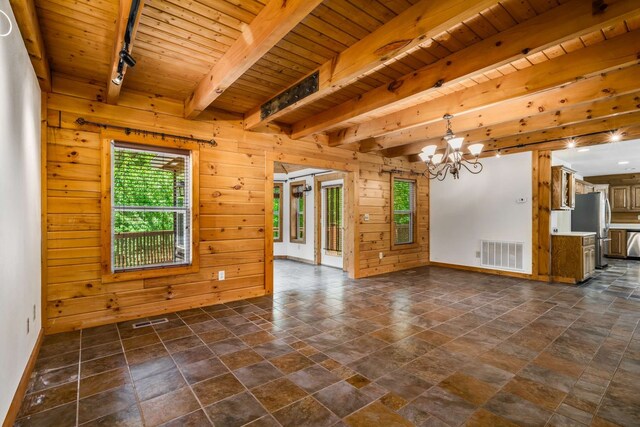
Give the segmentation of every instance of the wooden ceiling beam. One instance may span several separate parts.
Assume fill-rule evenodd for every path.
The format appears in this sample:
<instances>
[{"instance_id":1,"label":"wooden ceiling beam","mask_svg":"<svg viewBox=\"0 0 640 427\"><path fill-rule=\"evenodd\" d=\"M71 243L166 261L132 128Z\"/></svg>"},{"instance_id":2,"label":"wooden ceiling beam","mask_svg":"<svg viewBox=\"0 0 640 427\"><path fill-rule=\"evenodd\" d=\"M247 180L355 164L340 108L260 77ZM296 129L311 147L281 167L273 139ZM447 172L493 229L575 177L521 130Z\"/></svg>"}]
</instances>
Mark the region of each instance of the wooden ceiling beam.
<instances>
[{"instance_id":1,"label":"wooden ceiling beam","mask_svg":"<svg viewBox=\"0 0 640 427\"><path fill-rule=\"evenodd\" d=\"M502 103L495 106L456 116L453 125L457 132L498 125L503 122L546 113L550 111L558 111L588 102L593 102L638 91L638 67L628 67L623 69L601 74L562 86L558 88ZM439 121L428 125L409 129L359 142L361 152L387 150L406 145L423 141L444 135L446 126L444 121Z\"/></svg>"},{"instance_id":2,"label":"wooden ceiling beam","mask_svg":"<svg viewBox=\"0 0 640 427\"><path fill-rule=\"evenodd\" d=\"M601 13L594 14L591 3L581 0L573 0L547 12L445 57L438 61L406 75L386 85L378 87L362 95L294 124L291 137L296 139L315 133L334 129L351 121L373 113L380 113L394 105L423 102L425 94L436 89L452 85L470 77L507 64L511 62L574 38L584 35L631 16L640 14L636 0L624 0L608 3L606 9Z\"/></svg>"},{"instance_id":3,"label":"wooden ceiling beam","mask_svg":"<svg viewBox=\"0 0 640 427\"><path fill-rule=\"evenodd\" d=\"M41 88L42 92L50 92L52 83L51 72L46 53L43 39L38 21L34 0L10 0L10 4L18 26L26 47Z\"/></svg>"},{"instance_id":4,"label":"wooden ceiling beam","mask_svg":"<svg viewBox=\"0 0 640 427\"><path fill-rule=\"evenodd\" d=\"M118 15L116 23L116 38L113 46L110 65L110 71L107 82L107 94L106 101L110 104L117 104L122 86L122 83L118 85L112 81L118 74L118 67L120 59L120 52L123 47L126 29L128 24L129 17L132 4L132 0L120 0ZM144 6L144 0L140 0L140 4L137 13L131 36L131 42L129 46L129 52L132 49L139 23L142 10ZM123 69L123 76L126 71L127 67L126 64Z\"/></svg>"},{"instance_id":5,"label":"wooden ceiling beam","mask_svg":"<svg viewBox=\"0 0 640 427\"><path fill-rule=\"evenodd\" d=\"M192 119L196 117L205 109L295 27L320 4L323 0L270 0L250 24L245 28L240 36L216 63L210 71L198 84L194 91L185 101L185 117Z\"/></svg>"},{"instance_id":6,"label":"wooden ceiling beam","mask_svg":"<svg viewBox=\"0 0 640 427\"><path fill-rule=\"evenodd\" d=\"M640 111L640 90L629 94L593 102L589 102L561 110L549 111L541 114L503 122L494 126L478 128L463 132L456 131L456 135L464 137L468 144L526 134L533 131L539 132L552 131L556 128L563 128L570 125L590 120L602 119L628 113ZM385 150L380 153L387 157L397 157L416 154L420 153L425 146L433 144L444 147L444 143L442 139L443 132L440 136L427 140Z\"/></svg>"},{"instance_id":7,"label":"wooden ceiling beam","mask_svg":"<svg viewBox=\"0 0 640 427\"><path fill-rule=\"evenodd\" d=\"M502 154L545 149L566 149L568 139L574 139L576 146L594 145L611 142L611 135L615 133L622 139L632 139L640 136L640 112L632 112L605 118L595 119L547 130L536 131L518 135L495 139L486 142L481 157L490 157L498 153ZM423 161L416 155L412 155L407 158L412 162L419 162Z\"/></svg>"},{"instance_id":8,"label":"wooden ceiling beam","mask_svg":"<svg viewBox=\"0 0 640 427\"><path fill-rule=\"evenodd\" d=\"M391 114L371 121L352 126L330 134L330 145L335 146L351 143L373 137L377 137L439 121L445 113L458 115L488 107L503 102L559 87L565 84L614 69L638 64L637 47L640 43L640 30L636 30L544 62L468 88Z\"/></svg>"},{"instance_id":9,"label":"wooden ceiling beam","mask_svg":"<svg viewBox=\"0 0 640 427\"><path fill-rule=\"evenodd\" d=\"M288 102L271 114L263 117L261 105L247 114L245 120L245 129L255 129L288 113L295 109L308 104L340 89L365 74L374 70L393 58L406 52L435 36L468 19L496 3L496 0L421 0L376 30L354 44L307 75L302 82L317 75L317 90L309 91L296 101L290 104ZM300 82L293 85L280 94L285 94L296 88ZM272 104L278 100L279 94L267 103Z\"/></svg>"}]
</instances>

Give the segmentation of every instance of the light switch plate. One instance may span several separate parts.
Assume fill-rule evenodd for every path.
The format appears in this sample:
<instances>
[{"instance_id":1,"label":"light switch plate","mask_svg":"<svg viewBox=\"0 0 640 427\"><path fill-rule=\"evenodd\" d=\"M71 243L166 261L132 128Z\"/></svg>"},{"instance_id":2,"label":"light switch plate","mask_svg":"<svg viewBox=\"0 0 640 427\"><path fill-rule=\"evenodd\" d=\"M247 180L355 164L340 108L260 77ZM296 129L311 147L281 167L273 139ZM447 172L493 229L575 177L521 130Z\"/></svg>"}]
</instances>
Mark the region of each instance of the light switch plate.
<instances>
[{"instance_id":1,"label":"light switch plate","mask_svg":"<svg viewBox=\"0 0 640 427\"><path fill-rule=\"evenodd\" d=\"M222 281L225 280L225 271L223 270L224 271L219 271L218 274L218 280Z\"/></svg>"},{"instance_id":2,"label":"light switch plate","mask_svg":"<svg viewBox=\"0 0 640 427\"><path fill-rule=\"evenodd\" d=\"M370 218L368 213L365 213L364 216L364 221L369 221Z\"/></svg>"}]
</instances>

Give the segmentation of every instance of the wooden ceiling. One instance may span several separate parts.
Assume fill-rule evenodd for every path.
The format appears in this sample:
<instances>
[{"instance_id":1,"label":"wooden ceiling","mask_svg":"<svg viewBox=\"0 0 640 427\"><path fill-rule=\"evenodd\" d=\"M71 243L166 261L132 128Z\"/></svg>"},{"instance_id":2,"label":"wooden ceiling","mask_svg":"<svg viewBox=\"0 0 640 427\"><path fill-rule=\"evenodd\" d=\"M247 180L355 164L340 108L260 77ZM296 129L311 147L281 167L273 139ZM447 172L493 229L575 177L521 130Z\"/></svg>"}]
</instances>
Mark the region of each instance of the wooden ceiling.
<instances>
[{"instance_id":1,"label":"wooden ceiling","mask_svg":"<svg viewBox=\"0 0 640 427\"><path fill-rule=\"evenodd\" d=\"M259 130L272 121L297 139L321 134L325 143L364 152L377 152L388 157L415 156L426 144L440 144L445 129L442 115L453 113L453 130L474 142L485 142L486 149L507 151L570 136L581 136L585 144L602 138L599 132L621 129L626 139L637 135L640 124L640 74L637 48L640 44L640 4L634 0L369 0L144 0L131 51L138 65L127 70L122 88L123 93L144 93L185 103L184 117L195 118L205 108L244 114L246 129ZM55 91L56 76L69 76L103 86L109 102L117 103L120 89L110 84L131 0L11 0L41 83L47 81L50 66ZM318 90L264 118L259 107L304 80L315 72L319 75Z\"/></svg>"}]
</instances>

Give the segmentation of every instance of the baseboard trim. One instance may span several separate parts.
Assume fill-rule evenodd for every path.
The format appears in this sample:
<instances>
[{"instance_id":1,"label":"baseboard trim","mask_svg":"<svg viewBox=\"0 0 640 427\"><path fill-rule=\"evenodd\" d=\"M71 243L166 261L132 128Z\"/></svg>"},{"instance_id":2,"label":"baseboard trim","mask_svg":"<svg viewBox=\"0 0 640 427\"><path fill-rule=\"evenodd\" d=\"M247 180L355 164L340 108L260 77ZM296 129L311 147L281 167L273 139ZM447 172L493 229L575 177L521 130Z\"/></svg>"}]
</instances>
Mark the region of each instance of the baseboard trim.
<instances>
[{"instance_id":1,"label":"baseboard trim","mask_svg":"<svg viewBox=\"0 0 640 427\"><path fill-rule=\"evenodd\" d=\"M448 268L466 271L502 276L534 280L534 276L530 274L499 270L468 266L452 264L436 262L430 262L429 266Z\"/></svg>"},{"instance_id":2,"label":"baseboard trim","mask_svg":"<svg viewBox=\"0 0 640 427\"><path fill-rule=\"evenodd\" d=\"M278 255L280 256L274 256L274 259L284 259L299 262L308 264L312 265L316 265L314 261L309 260L290 256L282 255Z\"/></svg>"},{"instance_id":3,"label":"baseboard trim","mask_svg":"<svg viewBox=\"0 0 640 427\"><path fill-rule=\"evenodd\" d=\"M27 364L13 398L6 416L2 425L4 427L12 427L17 417L29 383L32 372L35 366L44 335L44 327L41 327L36 343Z\"/></svg>"}]
</instances>

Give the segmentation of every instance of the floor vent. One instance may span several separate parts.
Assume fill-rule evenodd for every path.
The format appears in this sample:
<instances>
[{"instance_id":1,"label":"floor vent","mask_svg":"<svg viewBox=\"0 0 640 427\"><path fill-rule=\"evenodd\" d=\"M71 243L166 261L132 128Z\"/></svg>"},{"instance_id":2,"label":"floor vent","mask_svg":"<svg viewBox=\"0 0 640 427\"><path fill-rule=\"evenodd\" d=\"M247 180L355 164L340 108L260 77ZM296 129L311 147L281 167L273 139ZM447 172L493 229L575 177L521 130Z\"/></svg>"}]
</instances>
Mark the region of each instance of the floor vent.
<instances>
[{"instance_id":1,"label":"floor vent","mask_svg":"<svg viewBox=\"0 0 640 427\"><path fill-rule=\"evenodd\" d=\"M136 323L133 326L134 329L137 329L165 323L169 322L167 318L159 318L161 319L156 319L148 321L144 321Z\"/></svg>"},{"instance_id":2,"label":"floor vent","mask_svg":"<svg viewBox=\"0 0 640 427\"><path fill-rule=\"evenodd\" d=\"M521 242L515 242L493 241L481 240L481 265L485 267L514 270L523 270L523 250L524 244Z\"/></svg>"}]
</instances>

